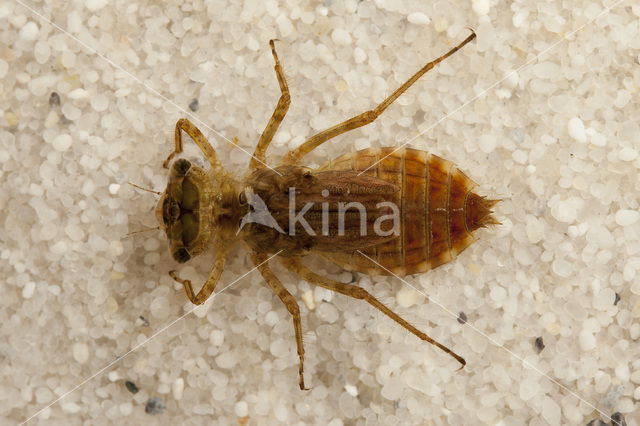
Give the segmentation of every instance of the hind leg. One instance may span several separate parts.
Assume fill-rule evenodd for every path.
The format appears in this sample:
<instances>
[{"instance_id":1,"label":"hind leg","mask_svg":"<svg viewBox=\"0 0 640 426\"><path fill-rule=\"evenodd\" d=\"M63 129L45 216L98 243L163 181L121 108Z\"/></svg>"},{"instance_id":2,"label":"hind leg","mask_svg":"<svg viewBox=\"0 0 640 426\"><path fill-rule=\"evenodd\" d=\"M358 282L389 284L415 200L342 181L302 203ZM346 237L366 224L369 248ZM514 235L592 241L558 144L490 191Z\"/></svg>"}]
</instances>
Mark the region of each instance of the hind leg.
<instances>
[{"instance_id":1,"label":"hind leg","mask_svg":"<svg viewBox=\"0 0 640 426\"><path fill-rule=\"evenodd\" d=\"M447 347L434 340L427 335L416 328L397 314L391 310L362 288L351 284L344 283L330 279L314 273L304 266L299 260L292 258L280 258L280 260L285 267L298 275L310 283L354 298L363 300L383 313L420 339L434 345L454 358L464 366L466 362L463 358L456 354Z\"/></svg>"},{"instance_id":2,"label":"hind leg","mask_svg":"<svg viewBox=\"0 0 640 426\"><path fill-rule=\"evenodd\" d=\"M372 122L390 105L422 76L430 70L434 68L435 65L453 54L476 37L475 32L466 38L466 39L446 53L433 61L428 63L411 77L402 85L381 103L372 110L363 113L339 124L323 131L315 135L296 148L292 150L281 160L281 164L298 164L301 158L323 143L341 134L368 124Z\"/></svg>"}]
</instances>

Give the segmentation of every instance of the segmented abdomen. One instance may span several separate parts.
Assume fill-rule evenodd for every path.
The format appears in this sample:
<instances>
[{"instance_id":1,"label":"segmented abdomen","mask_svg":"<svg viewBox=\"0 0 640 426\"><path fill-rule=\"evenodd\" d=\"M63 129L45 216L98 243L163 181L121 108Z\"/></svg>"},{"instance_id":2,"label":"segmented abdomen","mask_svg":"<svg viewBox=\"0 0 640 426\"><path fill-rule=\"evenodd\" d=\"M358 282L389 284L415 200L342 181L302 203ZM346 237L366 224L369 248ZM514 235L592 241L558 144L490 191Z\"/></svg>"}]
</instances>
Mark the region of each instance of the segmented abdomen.
<instances>
[{"instance_id":1,"label":"segmented abdomen","mask_svg":"<svg viewBox=\"0 0 640 426\"><path fill-rule=\"evenodd\" d=\"M343 155L323 165L319 170L357 171L393 183L401 189L394 197L401 214L399 237L375 246L364 248L360 251L370 257L374 262L356 251L345 253L323 253L325 257L344 268L369 274L390 275L389 271L400 276L424 272L450 261L474 241L472 231L492 220L489 207L483 197L478 196L471 191L476 184L450 162L427 152L413 149L371 148ZM480 203L485 210L482 218L478 217Z\"/></svg>"}]
</instances>

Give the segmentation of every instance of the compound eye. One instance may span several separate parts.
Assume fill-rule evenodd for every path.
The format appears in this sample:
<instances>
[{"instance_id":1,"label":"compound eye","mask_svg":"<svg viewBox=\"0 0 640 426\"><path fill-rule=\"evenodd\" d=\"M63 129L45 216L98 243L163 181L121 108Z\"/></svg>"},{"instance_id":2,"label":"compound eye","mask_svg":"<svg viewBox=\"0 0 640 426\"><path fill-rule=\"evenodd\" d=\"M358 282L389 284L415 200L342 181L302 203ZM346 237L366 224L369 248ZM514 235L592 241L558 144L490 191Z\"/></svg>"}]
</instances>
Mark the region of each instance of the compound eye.
<instances>
[{"instance_id":1,"label":"compound eye","mask_svg":"<svg viewBox=\"0 0 640 426\"><path fill-rule=\"evenodd\" d=\"M188 160L180 158L182 159L175 160L177 161L173 164L173 168L178 176L182 177L185 176L188 171L191 167L191 163Z\"/></svg>"},{"instance_id":2,"label":"compound eye","mask_svg":"<svg viewBox=\"0 0 640 426\"><path fill-rule=\"evenodd\" d=\"M183 247L181 247L173 251L172 255L175 260L179 263L184 263L188 261L191 257L187 250Z\"/></svg>"}]
</instances>

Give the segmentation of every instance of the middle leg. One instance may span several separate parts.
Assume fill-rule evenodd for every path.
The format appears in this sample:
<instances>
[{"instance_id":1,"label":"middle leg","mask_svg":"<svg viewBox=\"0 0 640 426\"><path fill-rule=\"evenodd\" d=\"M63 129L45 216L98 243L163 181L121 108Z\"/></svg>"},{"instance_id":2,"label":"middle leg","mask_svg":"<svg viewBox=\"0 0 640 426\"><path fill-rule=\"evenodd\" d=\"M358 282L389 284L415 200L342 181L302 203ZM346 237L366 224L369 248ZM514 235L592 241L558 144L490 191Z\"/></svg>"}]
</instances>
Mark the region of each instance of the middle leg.
<instances>
[{"instance_id":1,"label":"middle leg","mask_svg":"<svg viewBox=\"0 0 640 426\"><path fill-rule=\"evenodd\" d=\"M302 338L302 331L299 307L297 303L293 297L286 289L271 270L266 262L268 258L266 255L253 252L252 257L253 261L265 280L284 304L293 318L293 322L297 347L297 351L299 359L299 385L301 390L309 390L304 386L303 370L304 350Z\"/></svg>"},{"instance_id":2,"label":"middle leg","mask_svg":"<svg viewBox=\"0 0 640 426\"><path fill-rule=\"evenodd\" d=\"M407 330L422 340L432 344L451 356L461 363L461 368L465 367L466 361L447 347L436 341L416 328L390 309L361 287L333 280L314 273L303 265L299 260L292 258L281 258L279 259L286 268L300 276L305 280L312 284L355 298L363 300L382 312Z\"/></svg>"},{"instance_id":3,"label":"middle leg","mask_svg":"<svg viewBox=\"0 0 640 426\"><path fill-rule=\"evenodd\" d=\"M253 169L266 165L266 150L288 110L290 103L290 95L288 87L281 65L277 56L273 39L269 41L275 62L275 70L281 92L281 95L274 111L268 123L259 140L248 168Z\"/></svg>"}]
</instances>

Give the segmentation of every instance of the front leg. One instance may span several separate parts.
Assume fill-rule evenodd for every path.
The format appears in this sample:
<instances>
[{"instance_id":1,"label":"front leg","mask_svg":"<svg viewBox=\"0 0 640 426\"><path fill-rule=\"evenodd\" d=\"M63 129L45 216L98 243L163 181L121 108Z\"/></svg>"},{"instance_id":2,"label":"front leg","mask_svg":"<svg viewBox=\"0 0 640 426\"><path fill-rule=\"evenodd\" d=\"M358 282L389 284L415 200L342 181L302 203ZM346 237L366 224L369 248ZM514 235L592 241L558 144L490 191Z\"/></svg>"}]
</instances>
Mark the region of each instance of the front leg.
<instances>
[{"instance_id":1,"label":"front leg","mask_svg":"<svg viewBox=\"0 0 640 426\"><path fill-rule=\"evenodd\" d=\"M302 337L302 331L299 307L295 300L269 268L267 262L268 258L266 255L253 252L252 257L253 261L265 280L284 304L293 318L293 322L297 347L297 351L299 359L299 385L301 390L309 390L304 386L303 369L304 351Z\"/></svg>"},{"instance_id":2,"label":"front leg","mask_svg":"<svg viewBox=\"0 0 640 426\"><path fill-rule=\"evenodd\" d=\"M218 244L216 258L214 264L207 280L199 292L195 294L190 281L178 277L175 271L170 271L169 274L174 280L182 284L189 299L194 305L201 305L208 299L214 290L224 269L226 261L226 250L222 249L222 244Z\"/></svg>"},{"instance_id":3,"label":"front leg","mask_svg":"<svg viewBox=\"0 0 640 426\"><path fill-rule=\"evenodd\" d=\"M183 151L182 134L183 129L188 134L201 150L209 162L213 170L217 174L224 173L224 170L215 151L209 142L195 125L187 119L178 119L175 128L175 146L174 150L163 163L163 168L168 168L168 166L173 157Z\"/></svg>"},{"instance_id":4,"label":"front leg","mask_svg":"<svg viewBox=\"0 0 640 426\"><path fill-rule=\"evenodd\" d=\"M273 39L269 41L275 62L275 70L281 92L281 95L274 111L266 127L261 136L249 165L250 170L260 167L266 166L266 158L265 153L277 130L280 124L284 118L288 110L290 103L290 95L288 87L281 65L277 56Z\"/></svg>"}]
</instances>

